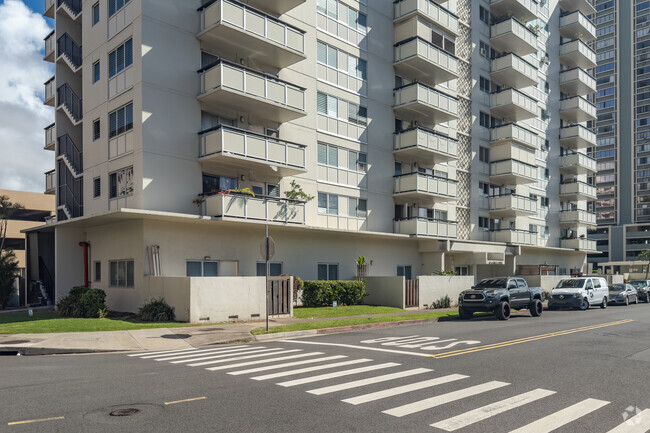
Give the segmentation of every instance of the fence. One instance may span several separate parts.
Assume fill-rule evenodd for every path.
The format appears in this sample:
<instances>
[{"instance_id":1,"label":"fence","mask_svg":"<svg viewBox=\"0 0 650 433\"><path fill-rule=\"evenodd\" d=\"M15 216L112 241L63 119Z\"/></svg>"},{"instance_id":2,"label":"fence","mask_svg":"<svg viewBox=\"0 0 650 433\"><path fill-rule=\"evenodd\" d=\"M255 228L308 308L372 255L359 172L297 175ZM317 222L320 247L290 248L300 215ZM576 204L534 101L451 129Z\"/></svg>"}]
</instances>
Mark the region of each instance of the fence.
<instances>
[{"instance_id":1,"label":"fence","mask_svg":"<svg viewBox=\"0 0 650 433\"><path fill-rule=\"evenodd\" d=\"M405 307L408 308L415 307L415 308L419 307L419 280L405 280Z\"/></svg>"}]
</instances>

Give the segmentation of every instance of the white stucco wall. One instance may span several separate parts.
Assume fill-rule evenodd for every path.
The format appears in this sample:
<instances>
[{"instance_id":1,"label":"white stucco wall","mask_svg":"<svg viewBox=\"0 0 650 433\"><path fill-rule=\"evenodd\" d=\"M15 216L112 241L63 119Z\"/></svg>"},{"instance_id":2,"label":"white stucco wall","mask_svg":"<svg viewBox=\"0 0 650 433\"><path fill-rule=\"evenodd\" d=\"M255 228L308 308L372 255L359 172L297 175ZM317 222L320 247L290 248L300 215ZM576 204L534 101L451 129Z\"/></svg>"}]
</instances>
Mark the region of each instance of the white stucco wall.
<instances>
[{"instance_id":1,"label":"white stucco wall","mask_svg":"<svg viewBox=\"0 0 650 433\"><path fill-rule=\"evenodd\" d=\"M418 276L419 284L419 296L420 308L424 308L424 304L430 305L434 302L446 296L450 296L452 305L453 306L457 305L458 295L463 291L471 288L474 284L474 276Z\"/></svg>"},{"instance_id":2,"label":"white stucco wall","mask_svg":"<svg viewBox=\"0 0 650 433\"><path fill-rule=\"evenodd\" d=\"M366 277L366 291L369 295L364 298L363 303L369 305L388 306L398 308L405 308L405 293L404 288L405 282L404 277L396 277Z\"/></svg>"}]
</instances>

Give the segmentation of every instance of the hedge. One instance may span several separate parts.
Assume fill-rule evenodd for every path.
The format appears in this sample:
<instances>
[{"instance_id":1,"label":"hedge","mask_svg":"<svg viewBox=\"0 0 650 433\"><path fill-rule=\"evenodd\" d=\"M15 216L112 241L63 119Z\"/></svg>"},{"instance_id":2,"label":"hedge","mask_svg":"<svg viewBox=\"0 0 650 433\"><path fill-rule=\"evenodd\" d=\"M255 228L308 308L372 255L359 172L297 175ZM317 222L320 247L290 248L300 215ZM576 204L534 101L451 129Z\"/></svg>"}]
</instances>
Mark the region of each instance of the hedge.
<instances>
[{"instance_id":1,"label":"hedge","mask_svg":"<svg viewBox=\"0 0 650 433\"><path fill-rule=\"evenodd\" d=\"M100 315L100 310L106 309L105 301L106 293L100 289L92 289L85 287L75 287L70 290L68 296L61 298L56 305L57 310L60 316L65 317L90 318L98 318Z\"/></svg>"},{"instance_id":2,"label":"hedge","mask_svg":"<svg viewBox=\"0 0 650 433\"><path fill-rule=\"evenodd\" d=\"M304 307L315 307L330 306L335 301L340 305L356 305L361 303L363 299L367 294L365 290L365 281L361 280L349 281L304 281L303 292L301 297Z\"/></svg>"}]
</instances>

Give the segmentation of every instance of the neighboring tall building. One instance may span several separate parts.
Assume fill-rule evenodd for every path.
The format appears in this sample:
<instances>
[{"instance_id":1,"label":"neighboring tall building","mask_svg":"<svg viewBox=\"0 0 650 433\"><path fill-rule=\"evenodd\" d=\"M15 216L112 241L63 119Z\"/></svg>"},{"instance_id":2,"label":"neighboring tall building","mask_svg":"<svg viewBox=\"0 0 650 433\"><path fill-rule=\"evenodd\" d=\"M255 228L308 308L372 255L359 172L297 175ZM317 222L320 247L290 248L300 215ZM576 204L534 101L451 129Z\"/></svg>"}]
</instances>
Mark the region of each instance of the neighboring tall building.
<instances>
[{"instance_id":1,"label":"neighboring tall building","mask_svg":"<svg viewBox=\"0 0 650 433\"><path fill-rule=\"evenodd\" d=\"M587 210L587 200L595 200L595 189L585 181L596 165L584 152L596 142L585 122L595 119L596 107L584 97L595 91L595 81L587 71L595 67L595 54L587 43L595 38L595 27L586 16L595 12L587 0L538 1L530 0L397 0L247 0L186 1L158 0L46 0L46 16L55 18L55 30L46 41L46 60L56 63L56 76L46 84L46 103L56 107L56 121L46 132L46 147L56 151L58 221L56 225L57 286L60 293L83 281L83 242L90 244L91 280L108 291L110 302L137 296L117 288L139 286L143 276L159 273L149 265L149 246L159 246L162 276L257 275L260 271L259 245L268 221L277 246L271 270L313 279L352 278L357 255L370 260L369 275L403 275L409 278L444 269L480 277L524 272L543 264L558 265L561 273L584 269L586 253L596 246L585 237L596 216ZM299 193L294 181L313 199L305 203L285 198Z\"/></svg>"},{"instance_id":2,"label":"neighboring tall building","mask_svg":"<svg viewBox=\"0 0 650 433\"><path fill-rule=\"evenodd\" d=\"M597 241L597 249L603 253L589 256L589 263L609 263L613 265L625 261L634 261L639 252L650 247L650 107L650 18L650 2L639 0L596 0L595 22L597 26L598 39L595 45L598 63L596 70L598 119L596 123L597 145L592 152L598 162L598 172L596 178L598 198L595 204L599 227L589 237Z\"/></svg>"}]
</instances>

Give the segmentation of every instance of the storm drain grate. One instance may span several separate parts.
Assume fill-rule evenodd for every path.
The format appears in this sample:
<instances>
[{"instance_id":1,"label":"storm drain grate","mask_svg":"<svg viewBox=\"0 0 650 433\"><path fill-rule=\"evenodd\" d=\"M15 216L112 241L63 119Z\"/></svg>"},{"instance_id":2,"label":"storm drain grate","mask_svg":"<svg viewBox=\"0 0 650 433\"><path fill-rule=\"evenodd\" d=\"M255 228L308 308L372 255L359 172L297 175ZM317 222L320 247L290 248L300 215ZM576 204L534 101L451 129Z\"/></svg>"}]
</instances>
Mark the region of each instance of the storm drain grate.
<instances>
[{"instance_id":1,"label":"storm drain grate","mask_svg":"<svg viewBox=\"0 0 650 433\"><path fill-rule=\"evenodd\" d=\"M123 408L125 409L120 409L112 411L108 414L111 416L120 417L130 416L136 414L140 412L140 410L136 408Z\"/></svg>"}]
</instances>

